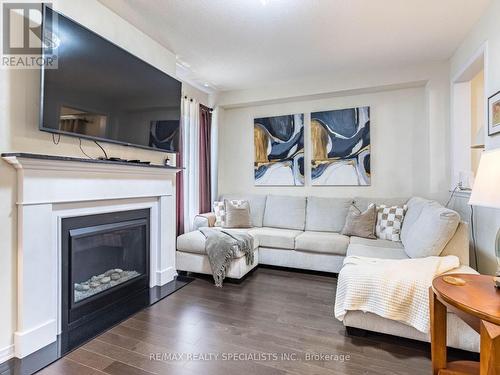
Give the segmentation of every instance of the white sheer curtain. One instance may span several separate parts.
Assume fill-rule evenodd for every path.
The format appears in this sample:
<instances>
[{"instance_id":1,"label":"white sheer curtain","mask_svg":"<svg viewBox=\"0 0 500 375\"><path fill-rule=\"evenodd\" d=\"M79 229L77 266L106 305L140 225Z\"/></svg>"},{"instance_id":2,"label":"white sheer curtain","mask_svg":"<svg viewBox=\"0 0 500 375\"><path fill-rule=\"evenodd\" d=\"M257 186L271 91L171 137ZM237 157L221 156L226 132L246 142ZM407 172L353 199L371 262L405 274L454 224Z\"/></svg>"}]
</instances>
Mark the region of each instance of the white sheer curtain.
<instances>
[{"instance_id":1,"label":"white sheer curtain","mask_svg":"<svg viewBox=\"0 0 500 375\"><path fill-rule=\"evenodd\" d=\"M186 233L192 230L193 221L196 215L199 214L199 122L199 103L194 99L182 98L182 139L183 143L182 152L184 172L183 175L183 198L184 232Z\"/></svg>"}]
</instances>

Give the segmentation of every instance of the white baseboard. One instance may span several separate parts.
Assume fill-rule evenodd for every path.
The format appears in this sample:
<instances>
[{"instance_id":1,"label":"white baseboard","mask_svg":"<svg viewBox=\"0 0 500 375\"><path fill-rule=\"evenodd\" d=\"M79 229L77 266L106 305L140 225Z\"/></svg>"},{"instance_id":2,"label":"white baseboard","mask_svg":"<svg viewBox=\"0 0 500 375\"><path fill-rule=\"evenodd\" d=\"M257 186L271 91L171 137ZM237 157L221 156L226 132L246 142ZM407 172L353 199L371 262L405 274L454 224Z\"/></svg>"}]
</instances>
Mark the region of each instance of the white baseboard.
<instances>
[{"instance_id":1,"label":"white baseboard","mask_svg":"<svg viewBox=\"0 0 500 375\"><path fill-rule=\"evenodd\" d=\"M0 348L0 364L5 362L10 359L14 357L14 346L13 344L3 348Z\"/></svg>"},{"instance_id":2,"label":"white baseboard","mask_svg":"<svg viewBox=\"0 0 500 375\"><path fill-rule=\"evenodd\" d=\"M175 267L169 267L167 268L156 272L156 285L158 286L162 286L173 280L177 274Z\"/></svg>"},{"instance_id":3,"label":"white baseboard","mask_svg":"<svg viewBox=\"0 0 500 375\"><path fill-rule=\"evenodd\" d=\"M29 330L14 333L15 356L18 358L23 358L32 353L56 341L57 337L56 333L57 331L57 325L55 320L50 320L42 324Z\"/></svg>"}]
</instances>

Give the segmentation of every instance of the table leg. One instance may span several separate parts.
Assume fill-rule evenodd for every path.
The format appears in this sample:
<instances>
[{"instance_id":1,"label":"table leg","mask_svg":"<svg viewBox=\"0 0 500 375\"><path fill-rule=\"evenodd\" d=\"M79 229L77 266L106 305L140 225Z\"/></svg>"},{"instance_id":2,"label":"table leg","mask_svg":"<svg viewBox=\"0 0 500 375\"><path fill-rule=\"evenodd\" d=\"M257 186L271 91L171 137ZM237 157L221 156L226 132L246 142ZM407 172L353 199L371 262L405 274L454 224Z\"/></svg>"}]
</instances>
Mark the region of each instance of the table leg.
<instances>
[{"instance_id":1,"label":"table leg","mask_svg":"<svg viewBox=\"0 0 500 375\"><path fill-rule=\"evenodd\" d=\"M481 321L480 330L481 335L480 342L480 375L493 375L500 374L500 327L491 323L485 321Z\"/></svg>"},{"instance_id":2,"label":"table leg","mask_svg":"<svg viewBox=\"0 0 500 375\"><path fill-rule=\"evenodd\" d=\"M439 371L447 367L447 350L446 346L447 340L447 310L444 304L439 301L432 288L430 288L429 293L430 308L431 334L431 353L433 374L438 375Z\"/></svg>"}]
</instances>

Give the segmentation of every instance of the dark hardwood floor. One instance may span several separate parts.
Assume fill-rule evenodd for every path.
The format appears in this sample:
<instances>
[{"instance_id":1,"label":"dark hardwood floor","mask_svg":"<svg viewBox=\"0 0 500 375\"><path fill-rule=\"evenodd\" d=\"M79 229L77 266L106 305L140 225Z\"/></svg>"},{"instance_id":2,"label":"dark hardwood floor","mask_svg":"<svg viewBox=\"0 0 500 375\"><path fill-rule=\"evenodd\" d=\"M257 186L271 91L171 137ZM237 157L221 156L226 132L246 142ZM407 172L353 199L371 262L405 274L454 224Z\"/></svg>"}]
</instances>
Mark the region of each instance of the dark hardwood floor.
<instances>
[{"instance_id":1,"label":"dark hardwood floor","mask_svg":"<svg viewBox=\"0 0 500 375\"><path fill-rule=\"evenodd\" d=\"M240 285L226 283L222 289L216 288L209 279L198 279L165 299L139 313L79 348L40 372L45 375L54 374L88 375L95 374L131 375L150 374L357 374L429 374L431 369L427 345L415 343L379 335L370 335L366 337L347 337L343 325L333 317L333 303L337 279L331 277L259 268ZM322 357L308 358L311 353Z\"/></svg>"}]
</instances>

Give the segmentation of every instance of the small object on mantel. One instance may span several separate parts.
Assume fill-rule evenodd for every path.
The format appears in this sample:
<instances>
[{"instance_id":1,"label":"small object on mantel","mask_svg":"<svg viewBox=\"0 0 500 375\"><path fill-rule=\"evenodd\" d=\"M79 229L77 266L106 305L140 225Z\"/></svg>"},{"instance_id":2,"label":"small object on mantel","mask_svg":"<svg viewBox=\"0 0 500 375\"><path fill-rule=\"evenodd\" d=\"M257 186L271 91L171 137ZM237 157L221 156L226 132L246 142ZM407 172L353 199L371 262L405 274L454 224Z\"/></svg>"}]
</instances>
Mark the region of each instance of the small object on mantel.
<instances>
[{"instance_id":1,"label":"small object on mantel","mask_svg":"<svg viewBox=\"0 0 500 375\"><path fill-rule=\"evenodd\" d=\"M493 278L495 283L495 287L498 288L500 288L500 275L498 275Z\"/></svg>"},{"instance_id":2,"label":"small object on mantel","mask_svg":"<svg viewBox=\"0 0 500 375\"><path fill-rule=\"evenodd\" d=\"M447 282L446 283L458 286L462 286L466 284L466 281L463 279L459 277L451 276L443 276L443 281Z\"/></svg>"}]
</instances>

